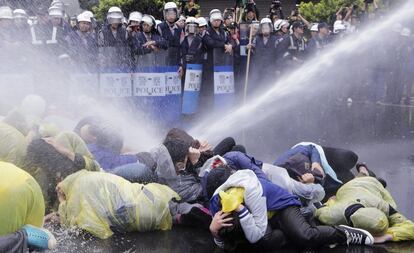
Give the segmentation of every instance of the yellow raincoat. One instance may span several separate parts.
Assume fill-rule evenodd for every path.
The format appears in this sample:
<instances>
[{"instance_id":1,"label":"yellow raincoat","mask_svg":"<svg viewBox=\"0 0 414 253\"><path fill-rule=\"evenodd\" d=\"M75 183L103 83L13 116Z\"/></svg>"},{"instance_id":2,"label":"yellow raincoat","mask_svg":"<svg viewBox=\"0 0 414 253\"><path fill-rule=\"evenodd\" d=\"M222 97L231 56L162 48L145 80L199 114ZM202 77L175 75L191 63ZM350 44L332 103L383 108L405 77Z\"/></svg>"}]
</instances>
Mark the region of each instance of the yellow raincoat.
<instances>
[{"instance_id":1,"label":"yellow raincoat","mask_svg":"<svg viewBox=\"0 0 414 253\"><path fill-rule=\"evenodd\" d=\"M29 224L39 227L43 226L43 220L45 213L45 208L43 196L40 187L33 177L23 170L10 163L0 162L0 236L16 232L18 230L24 225Z\"/></svg>"},{"instance_id":2,"label":"yellow raincoat","mask_svg":"<svg viewBox=\"0 0 414 253\"><path fill-rule=\"evenodd\" d=\"M22 133L12 126L3 122L0 122L0 138L1 142L0 149L0 160L3 161L12 163L18 166L22 166L26 152L27 144L26 138Z\"/></svg>"},{"instance_id":3,"label":"yellow raincoat","mask_svg":"<svg viewBox=\"0 0 414 253\"><path fill-rule=\"evenodd\" d=\"M373 233L380 231L393 235L393 241L414 240L414 224L399 213L389 216L389 205L397 210L397 205L389 192L383 187L379 181L372 177L358 177L343 185L338 191L335 198L328 201L325 206L317 210L315 215L323 224L334 225L347 224L345 216L345 209L351 205L356 204L362 204L365 208L358 210L359 213L356 218L350 217L354 224L360 224ZM386 219L382 220L384 216Z\"/></svg>"},{"instance_id":4,"label":"yellow raincoat","mask_svg":"<svg viewBox=\"0 0 414 253\"><path fill-rule=\"evenodd\" d=\"M69 176L63 181L58 186L65 195L65 201L61 202L59 206L59 212L62 224L71 227L78 227L102 239L108 238L115 232L145 231L158 230L167 230L172 228L172 219L169 208L168 202L174 198L178 200L180 196L167 186L154 183L144 185L136 183L132 183L122 178L115 175L103 172L92 172L83 170Z\"/></svg>"}]
</instances>

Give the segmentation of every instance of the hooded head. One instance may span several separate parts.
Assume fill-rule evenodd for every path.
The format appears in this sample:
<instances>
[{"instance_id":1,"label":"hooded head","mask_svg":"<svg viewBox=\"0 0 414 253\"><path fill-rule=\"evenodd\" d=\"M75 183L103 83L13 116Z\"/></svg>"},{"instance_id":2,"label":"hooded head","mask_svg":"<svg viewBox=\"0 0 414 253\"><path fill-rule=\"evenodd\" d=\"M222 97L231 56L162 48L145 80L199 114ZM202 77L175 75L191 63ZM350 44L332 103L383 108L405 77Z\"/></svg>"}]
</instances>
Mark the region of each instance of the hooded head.
<instances>
[{"instance_id":1,"label":"hooded head","mask_svg":"<svg viewBox=\"0 0 414 253\"><path fill-rule=\"evenodd\" d=\"M387 216L380 210L376 208L360 208L351 215L350 218L354 227L363 229L369 232L374 235L382 235L388 230L389 224Z\"/></svg>"}]
</instances>

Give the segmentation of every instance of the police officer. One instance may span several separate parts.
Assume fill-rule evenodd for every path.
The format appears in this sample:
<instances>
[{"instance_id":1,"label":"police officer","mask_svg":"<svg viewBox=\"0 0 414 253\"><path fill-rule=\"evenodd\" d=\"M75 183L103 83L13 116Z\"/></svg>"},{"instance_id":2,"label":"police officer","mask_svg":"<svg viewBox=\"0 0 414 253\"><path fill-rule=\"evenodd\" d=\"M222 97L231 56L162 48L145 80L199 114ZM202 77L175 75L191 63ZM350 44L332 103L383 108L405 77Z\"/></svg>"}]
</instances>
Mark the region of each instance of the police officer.
<instances>
[{"instance_id":1,"label":"police officer","mask_svg":"<svg viewBox=\"0 0 414 253\"><path fill-rule=\"evenodd\" d=\"M131 60L130 55L129 46L127 40L127 33L126 29L122 26L123 13L119 7L111 7L108 11L107 15L106 22L102 29L99 33L98 39L98 43L99 47L103 49L101 53L104 58L108 58L104 61L111 61L115 65L120 66L124 66L129 65Z\"/></svg>"},{"instance_id":2,"label":"police officer","mask_svg":"<svg viewBox=\"0 0 414 253\"><path fill-rule=\"evenodd\" d=\"M12 30L13 22L13 15L12 10L10 7L6 6L0 6L0 45L13 42L14 40L13 35L13 28Z\"/></svg>"},{"instance_id":3,"label":"police officer","mask_svg":"<svg viewBox=\"0 0 414 253\"><path fill-rule=\"evenodd\" d=\"M18 42L23 43L30 43L30 27L28 21L28 16L25 10L21 9L15 9L13 12L14 25L14 29L15 33L14 36Z\"/></svg>"},{"instance_id":4,"label":"police officer","mask_svg":"<svg viewBox=\"0 0 414 253\"><path fill-rule=\"evenodd\" d=\"M129 38L130 37L136 37L136 36L140 30L140 28L142 20L143 15L139 12L135 11L130 13L128 21L128 25L127 30Z\"/></svg>"},{"instance_id":5,"label":"police officer","mask_svg":"<svg viewBox=\"0 0 414 253\"><path fill-rule=\"evenodd\" d=\"M302 22L296 21L292 25L293 33L279 43L276 49L277 58L283 61L285 66L295 67L303 63L305 59L306 53L306 46L305 41L303 37L304 30L304 26Z\"/></svg>"},{"instance_id":6,"label":"police officer","mask_svg":"<svg viewBox=\"0 0 414 253\"><path fill-rule=\"evenodd\" d=\"M179 17L179 13L177 5L173 2L167 2L164 6L164 21L158 26L158 30L160 34L168 43L168 59L167 65L178 66L180 61L180 49L181 37L183 34L183 30L176 23Z\"/></svg>"},{"instance_id":7,"label":"police officer","mask_svg":"<svg viewBox=\"0 0 414 253\"><path fill-rule=\"evenodd\" d=\"M256 89L259 86L263 86L268 77L275 72L275 61L277 41L276 36L272 34L273 28L272 21L268 18L263 18L260 22L259 31L258 36L255 37L252 44L246 47L252 49L252 63L251 76Z\"/></svg>"},{"instance_id":8,"label":"police officer","mask_svg":"<svg viewBox=\"0 0 414 253\"><path fill-rule=\"evenodd\" d=\"M198 27L198 23L196 22L196 18L192 17L188 17L186 20L186 24L185 31L186 34L182 43L181 42L180 50L181 56L180 69L179 71L183 81L184 77L187 64L203 64L203 58L204 54L202 38L199 35Z\"/></svg>"},{"instance_id":9,"label":"police officer","mask_svg":"<svg viewBox=\"0 0 414 253\"><path fill-rule=\"evenodd\" d=\"M330 32L326 23L320 23L317 25L318 33L314 36L312 37L308 44L307 50L310 52L314 53L318 53L329 44L329 40L328 39Z\"/></svg>"},{"instance_id":10,"label":"police officer","mask_svg":"<svg viewBox=\"0 0 414 253\"><path fill-rule=\"evenodd\" d=\"M77 29L70 38L69 42L71 49L72 57L75 61L77 63L82 65L82 67L90 67L96 65L96 59L98 52L98 46L96 37L94 35L92 28L92 19L88 14L84 12L77 16Z\"/></svg>"},{"instance_id":11,"label":"police officer","mask_svg":"<svg viewBox=\"0 0 414 253\"><path fill-rule=\"evenodd\" d=\"M203 103L204 107L210 108L214 89L214 74L213 70L214 64L214 49L222 49L224 53L232 55L233 53L233 47L230 43L229 37L225 30L222 27L223 18L221 12L217 9L213 9L210 13L210 24L211 26L207 29L206 34L203 38L203 42L206 47L207 53L207 60L205 70L203 77L203 85L201 91L202 105Z\"/></svg>"},{"instance_id":12,"label":"police officer","mask_svg":"<svg viewBox=\"0 0 414 253\"><path fill-rule=\"evenodd\" d=\"M142 30L137 34L136 38L138 42L133 44L137 45L133 47L135 53L139 55L147 54L151 53L156 52L162 49L164 50L168 48L168 42L157 33L155 27L155 20L152 16L148 15L143 15L142 20Z\"/></svg>"}]
</instances>

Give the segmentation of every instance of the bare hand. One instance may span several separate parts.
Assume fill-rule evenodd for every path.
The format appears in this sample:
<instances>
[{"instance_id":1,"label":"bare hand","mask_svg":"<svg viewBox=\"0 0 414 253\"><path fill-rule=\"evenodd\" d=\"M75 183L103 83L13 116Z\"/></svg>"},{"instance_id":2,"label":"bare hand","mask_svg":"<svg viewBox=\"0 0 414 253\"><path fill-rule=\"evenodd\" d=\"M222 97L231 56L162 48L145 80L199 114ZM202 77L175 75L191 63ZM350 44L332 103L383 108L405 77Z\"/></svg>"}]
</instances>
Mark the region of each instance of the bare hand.
<instances>
[{"instance_id":1,"label":"bare hand","mask_svg":"<svg viewBox=\"0 0 414 253\"><path fill-rule=\"evenodd\" d=\"M306 184L313 183L314 183L315 179L313 175L311 173L307 173L305 174L300 177L298 177L299 181Z\"/></svg>"},{"instance_id":2,"label":"bare hand","mask_svg":"<svg viewBox=\"0 0 414 253\"><path fill-rule=\"evenodd\" d=\"M60 223L60 218L58 213L57 212L53 212L49 214L44 217L44 223L56 223L56 224Z\"/></svg>"},{"instance_id":3,"label":"bare hand","mask_svg":"<svg viewBox=\"0 0 414 253\"><path fill-rule=\"evenodd\" d=\"M225 53L227 53L231 55L232 53L232 49L233 51L232 45L225 45Z\"/></svg>"},{"instance_id":4,"label":"bare hand","mask_svg":"<svg viewBox=\"0 0 414 253\"><path fill-rule=\"evenodd\" d=\"M251 50L253 47L253 45L251 44L249 44L245 47L249 50Z\"/></svg>"},{"instance_id":5,"label":"bare hand","mask_svg":"<svg viewBox=\"0 0 414 253\"><path fill-rule=\"evenodd\" d=\"M183 68L180 66L178 70L178 72L180 79L182 79L184 74Z\"/></svg>"},{"instance_id":6,"label":"bare hand","mask_svg":"<svg viewBox=\"0 0 414 253\"><path fill-rule=\"evenodd\" d=\"M232 217L228 218L225 217L227 217L231 214L229 213L225 213L221 211L220 211L216 213L213 218L209 228L214 237L218 238L218 233L221 228L226 227L230 227L234 225L232 224L226 223L233 220L233 218Z\"/></svg>"},{"instance_id":7,"label":"bare hand","mask_svg":"<svg viewBox=\"0 0 414 253\"><path fill-rule=\"evenodd\" d=\"M189 150L189 155L188 157L190 161L193 165L197 163L201 155L201 153L199 149L197 149L190 147Z\"/></svg>"},{"instance_id":8,"label":"bare hand","mask_svg":"<svg viewBox=\"0 0 414 253\"><path fill-rule=\"evenodd\" d=\"M323 169L319 163L315 162L313 162L311 168L312 171L316 169L317 170L318 170L323 177L324 179L325 175L324 171Z\"/></svg>"},{"instance_id":9,"label":"bare hand","mask_svg":"<svg viewBox=\"0 0 414 253\"><path fill-rule=\"evenodd\" d=\"M390 241L392 241L393 238L392 235L388 234L386 234L381 236L375 237L374 238L374 243L377 244L384 243Z\"/></svg>"},{"instance_id":10,"label":"bare hand","mask_svg":"<svg viewBox=\"0 0 414 253\"><path fill-rule=\"evenodd\" d=\"M75 157L75 154L68 149L63 146L60 144L56 142L51 138L44 138L45 142L51 145L60 153L66 156L72 161L74 161Z\"/></svg>"},{"instance_id":11,"label":"bare hand","mask_svg":"<svg viewBox=\"0 0 414 253\"><path fill-rule=\"evenodd\" d=\"M200 152L203 152L212 150L212 146L206 141L201 141L200 144L200 149L199 147Z\"/></svg>"}]
</instances>

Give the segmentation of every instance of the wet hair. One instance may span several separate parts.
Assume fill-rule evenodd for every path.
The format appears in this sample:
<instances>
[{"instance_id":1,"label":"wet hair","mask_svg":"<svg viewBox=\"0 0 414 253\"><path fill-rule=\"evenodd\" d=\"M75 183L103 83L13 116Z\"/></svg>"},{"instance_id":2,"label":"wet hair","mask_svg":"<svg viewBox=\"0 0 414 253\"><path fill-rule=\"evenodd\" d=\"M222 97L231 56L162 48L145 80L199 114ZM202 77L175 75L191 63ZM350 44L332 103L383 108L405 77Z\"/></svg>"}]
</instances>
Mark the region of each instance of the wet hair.
<instances>
[{"instance_id":1,"label":"wet hair","mask_svg":"<svg viewBox=\"0 0 414 253\"><path fill-rule=\"evenodd\" d=\"M174 165L179 162L184 162L185 159L188 154L190 146L189 143L184 141L180 139L171 139L163 141L163 144L167 149L171 157L172 161Z\"/></svg>"},{"instance_id":2,"label":"wet hair","mask_svg":"<svg viewBox=\"0 0 414 253\"><path fill-rule=\"evenodd\" d=\"M242 228L240 222L240 220L237 213L233 211L229 217L233 217L233 220L226 223L229 223L233 225L230 227L224 227L219 230L218 234L220 238L224 241L225 246L225 250L229 251L233 251L237 249L237 247L239 244L247 242Z\"/></svg>"},{"instance_id":3,"label":"wet hair","mask_svg":"<svg viewBox=\"0 0 414 253\"><path fill-rule=\"evenodd\" d=\"M170 129L165 138L164 141L174 140L178 139L184 142L190 147L190 146L194 148L199 148L200 144L197 140L196 140L190 135L185 131L179 128L173 128L171 129Z\"/></svg>"},{"instance_id":4,"label":"wet hair","mask_svg":"<svg viewBox=\"0 0 414 253\"><path fill-rule=\"evenodd\" d=\"M208 173L206 183L206 190L208 199L212 199L211 198L218 187L220 187L231 175L231 169L226 166L225 166L213 169Z\"/></svg>"},{"instance_id":5,"label":"wet hair","mask_svg":"<svg viewBox=\"0 0 414 253\"><path fill-rule=\"evenodd\" d=\"M48 144L45 140L41 139L34 140L28 145L27 150L25 165L31 167L40 168L44 170L49 175L56 175L58 172L63 178L73 173L77 170L73 162L67 157L56 150L52 145Z\"/></svg>"},{"instance_id":6,"label":"wet hair","mask_svg":"<svg viewBox=\"0 0 414 253\"><path fill-rule=\"evenodd\" d=\"M99 117L95 116L89 116L80 120L77 125L74 129L74 132L80 135L81 128L86 125L89 125L89 130L92 135L96 137L96 144L109 149L116 153L120 154L123 146L123 138L121 134L118 133L120 132L117 128L107 121Z\"/></svg>"}]
</instances>

